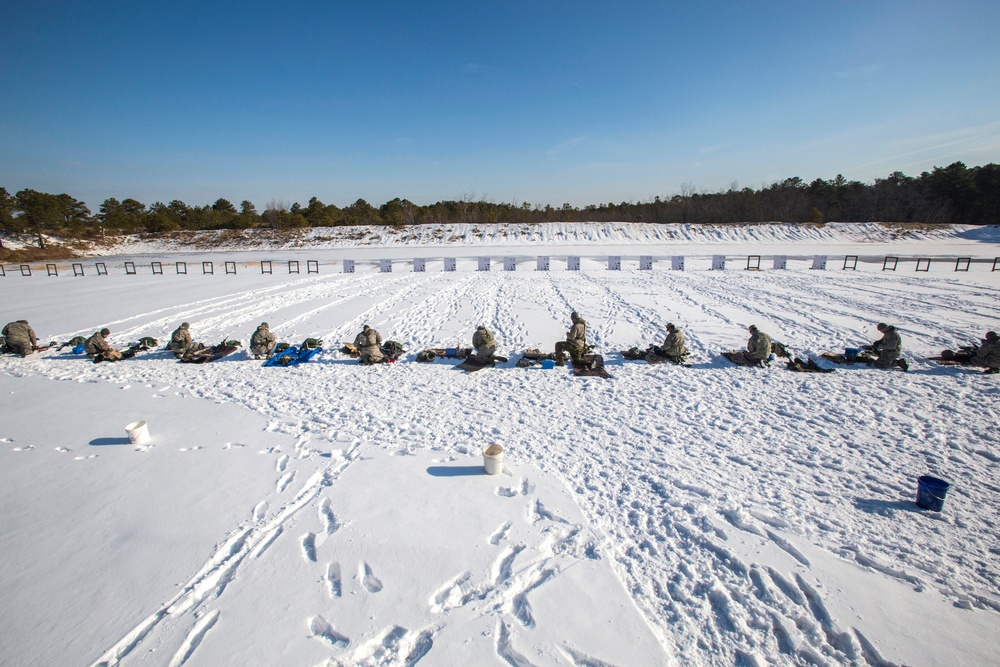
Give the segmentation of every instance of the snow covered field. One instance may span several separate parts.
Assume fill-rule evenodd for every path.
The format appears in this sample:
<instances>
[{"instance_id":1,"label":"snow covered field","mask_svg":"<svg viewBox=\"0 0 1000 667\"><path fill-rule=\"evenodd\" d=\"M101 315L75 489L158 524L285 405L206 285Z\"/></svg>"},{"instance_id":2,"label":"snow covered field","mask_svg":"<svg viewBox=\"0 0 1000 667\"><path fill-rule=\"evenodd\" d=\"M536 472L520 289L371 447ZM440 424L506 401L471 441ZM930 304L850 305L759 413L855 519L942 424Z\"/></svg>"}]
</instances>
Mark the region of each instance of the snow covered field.
<instances>
[{"instance_id":1,"label":"snow covered field","mask_svg":"<svg viewBox=\"0 0 1000 667\"><path fill-rule=\"evenodd\" d=\"M1000 442L997 437L999 376L935 364L924 358L1000 327L1000 274L983 261L955 273L954 258L1000 256L996 228L974 228L897 239L837 233L799 238L766 229L698 239L550 235L527 243L482 238L480 244L387 241L364 249L331 243L308 248L201 253L137 246L106 260L110 275L68 275L23 277L7 265L0 320L28 319L42 340L63 340L108 326L118 347L148 334L163 341L182 320L203 343L248 336L263 319L284 342L321 337L327 346L309 365L265 369L242 352L205 366L181 364L155 351L118 363L93 364L66 351L0 359L0 489L5 529L0 536L0 663L14 665L730 665L734 664L985 665L1000 655ZM847 367L825 375L733 367L717 352L742 346L753 323L804 357L873 340L879 320L898 325L910 372ZM613 379L575 378L566 370L513 367L525 347L550 347L565 335L571 310L580 311ZM467 376L446 361L418 365L412 356L424 347L465 345L480 322L492 328L510 363ZM406 359L392 366L361 367L335 350L366 322L408 349ZM662 341L668 320L685 329L692 368L623 361L617 350ZM913 501L918 475L940 476L952 484L942 514L918 510ZM534 255L583 255L583 271L535 272ZM746 254L800 256L786 271L744 271ZM517 272L476 272L476 256L514 254L519 256ZM481 449L488 442L504 445L505 475L483 475ZM885 255L940 258L926 274L903 262L895 273L880 271ZM637 255L690 257L683 273L658 260L652 271L637 271ZM140 418L150 423L151 444L129 445L123 426ZM727 271L706 271L712 254L731 255ZM846 254L868 257L854 272L839 270ZM357 273L341 274L332 262L357 256ZM406 258L428 256L427 273L412 273ZM626 255L624 271L606 271L606 256ZM830 255L828 271L808 270L814 254ZM456 273L442 272L443 256L458 257ZM379 258L396 259L392 273L378 273ZM301 259L302 274L287 274L286 259ZM150 258L166 263L165 275L151 275ZM238 275L224 275L221 262L239 261ZM260 274L259 260L275 260L274 274ZM320 274L306 274L307 258L322 262ZM201 261L215 261L215 275L201 275ZM177 259L189 262L188 275L172 271ZM135 261L138 275L124 275L124 261Z\"/></svg>"}]
</instances>

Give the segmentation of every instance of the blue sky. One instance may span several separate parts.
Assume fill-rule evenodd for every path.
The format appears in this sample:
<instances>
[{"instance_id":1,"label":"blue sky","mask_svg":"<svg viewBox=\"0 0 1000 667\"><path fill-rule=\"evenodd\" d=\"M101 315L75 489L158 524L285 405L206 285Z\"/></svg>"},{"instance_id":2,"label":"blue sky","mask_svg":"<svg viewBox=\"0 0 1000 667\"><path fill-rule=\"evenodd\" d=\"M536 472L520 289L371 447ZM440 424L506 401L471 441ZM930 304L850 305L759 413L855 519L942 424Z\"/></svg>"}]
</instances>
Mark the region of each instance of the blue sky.
<instances>
[{"instance_id":1,"label":"blue sky","mask_svg":"<svg viewBox=\"0 0 1000 667\"><path fill-rule=\"evenodd\" d=\"M207 205L217 200L304 203L311 197L343 207L362 197L377 206L397 196L422 204L465 197L500 202L584 205L667 197L687 189L714 191L736 185L756 188L789 177L832 179L838 174L866 182L899 171L912 175L960 160L971 166L1000 161L1000 3L990 2L519 2L53 2L0 4L0 187L70 193L96 209L106 197Z\"/></svg>"}]
</instances>

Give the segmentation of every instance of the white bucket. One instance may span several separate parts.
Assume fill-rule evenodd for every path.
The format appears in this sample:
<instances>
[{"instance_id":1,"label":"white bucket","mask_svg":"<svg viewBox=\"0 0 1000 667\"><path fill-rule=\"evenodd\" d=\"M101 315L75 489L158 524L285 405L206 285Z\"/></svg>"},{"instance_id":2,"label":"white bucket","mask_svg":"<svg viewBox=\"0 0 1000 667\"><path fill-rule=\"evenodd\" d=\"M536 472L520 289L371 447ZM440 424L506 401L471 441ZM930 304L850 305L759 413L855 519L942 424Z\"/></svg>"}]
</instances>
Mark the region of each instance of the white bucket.
<instances>
[{"instance_id":1,"label":"white bucket","mask_svg":"<svg viewBox=\"0 0 1000 667\"><path fill-rule=\"evenodd\" d=\"M490 475L502 474L503 470L503 447L497 444L490 444L483 448L484 466L485 472Z\"/></svg>"},{"instance_id":2,"label":"white bucket","mask_svg":"<svg viewBox=\"0 0 1000 667\"><path fill-rule=\"evenodd\" d=\"M136 421L125 426L125 429L132 444L140 445L148 443L150 439L147 423L144 421Z\"/></svg>"}]
</instances>

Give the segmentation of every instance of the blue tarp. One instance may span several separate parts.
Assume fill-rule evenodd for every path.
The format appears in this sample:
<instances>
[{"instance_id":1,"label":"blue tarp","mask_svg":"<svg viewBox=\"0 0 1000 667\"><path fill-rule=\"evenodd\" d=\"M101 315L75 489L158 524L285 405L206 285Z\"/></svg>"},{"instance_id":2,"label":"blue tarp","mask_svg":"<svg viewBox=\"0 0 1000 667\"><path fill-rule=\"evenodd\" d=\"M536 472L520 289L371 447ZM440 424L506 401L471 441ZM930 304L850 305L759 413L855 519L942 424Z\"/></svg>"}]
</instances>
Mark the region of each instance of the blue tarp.
<instances>
[{"instance_id":1,"label":"blue tarp","mask_svg":"<svg viewBox=\"0 0 1000 667\"><path fill-rule=\"evenodd\" d=\"M282 352L276 354L262 365L267 366L292 366L307 362L323 348L300 348L296 346L291 346Z\"/></svg>"}]
</instances>

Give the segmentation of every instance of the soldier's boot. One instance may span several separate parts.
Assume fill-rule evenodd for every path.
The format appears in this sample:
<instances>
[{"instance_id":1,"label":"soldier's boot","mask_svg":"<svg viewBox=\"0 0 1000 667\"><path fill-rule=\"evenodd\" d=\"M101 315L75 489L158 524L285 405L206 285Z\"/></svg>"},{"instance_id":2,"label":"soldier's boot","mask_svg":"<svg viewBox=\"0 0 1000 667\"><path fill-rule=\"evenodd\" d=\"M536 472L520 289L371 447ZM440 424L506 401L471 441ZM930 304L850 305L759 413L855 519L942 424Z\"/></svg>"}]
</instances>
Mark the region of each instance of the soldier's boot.
<instances>
[{"instance_id":1,"label":"soldier's boot","mask_svg":"<svg viewBox=\"0 0 1000 667\"><path fill-rule=\"evenodd\" d=\"M900 358L895 361L895 365L902 369L904 372L908 371L909 366L907 360Z\"/></svg>"}]
</instances>

